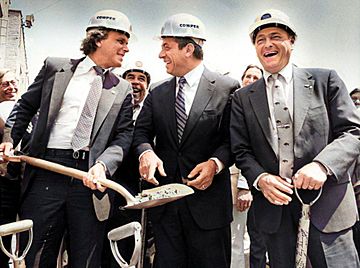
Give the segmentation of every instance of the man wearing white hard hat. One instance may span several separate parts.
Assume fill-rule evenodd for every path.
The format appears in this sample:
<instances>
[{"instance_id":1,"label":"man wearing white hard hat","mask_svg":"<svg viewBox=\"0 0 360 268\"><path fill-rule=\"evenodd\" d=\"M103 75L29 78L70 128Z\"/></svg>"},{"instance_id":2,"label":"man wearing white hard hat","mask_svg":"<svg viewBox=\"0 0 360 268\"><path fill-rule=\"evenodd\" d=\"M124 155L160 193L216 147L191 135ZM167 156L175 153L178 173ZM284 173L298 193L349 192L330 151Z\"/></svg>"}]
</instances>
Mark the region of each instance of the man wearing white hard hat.
<instances>
[{"instance_id":1,"label":"man wearing white hard hat","mask_svg":"<svg viewBox=\"0 0 360 268\"><path fill-rule=\"evenodd\" d=\"M129 66L126 70L121 76L126 80L132 85L133 91L133 110L134 114L133 118L135 121L138 116L143 105L143 102L148 92L148 88L150 84L151 77L148 71L146 71L141 61L136 61L133 65Z\"/></svg>"},{"instance_id":2,"label":"man wearing white hard hat","mask_svg":"<svg viewBox=\"0 0 360 268\"><path fill-rule=\"evenodd\" d=\"M291 63L291 56L297 36L296 29L291 23L287 15L277 10L267 10L257 17L249 32L258 57L264 69L264 77L234 94L231 115L231 145L237 167L241 169L253 189L254 198L253 205L256 227L264 234L269 255L271 267L282 268L311 266L315 268L330 267L359 267L359 260L352 239L351 227L358 218L353 190L350 182L349 169L360 153L360 117L350 99L345 85L334 70L315 68L299 68Z\"/></svg>"},{"instance_id":3,"label":"man wearing white hard hat","mask_svg":"<svg viewBox=\"0 0 360 268\"><path fill-rule=\"evenodd\" d=\"M128 51L128 41L132 34L132 27L127 17L120 12L112 10L104 10L98 12L92 17L86 30L87 34L82 43L81 49L86 57L77 60L62 58L47 58L35 81L17 103L7 122L3 141L0 148L6 154L19 143L32 117L40 110L36 128L33 133L29 154L44 159L89 172L81 181L69 177L29 166L25 170L20 218L34 220L34 239L26 258L26 267L56 267L56 259L64 233L67 229L69 261L71 267L100 267L100 259L103 237L104 223L110 209L109 198L105 188L96 182L96 178L110 178L121 164L130 147L133 129L132 112L132 89L129 83L110 72L111 67L120 67L124 56Z\"/></svg>"},{"instance_id":4,"label":"man wearing white hard hat","mask_svg":"<svg viewBox=\"0 0 360 268\"><path fill-rule=\"evenodd\" d=\"M162 46L159 56L166 64L166 72L174 76L153 89L148 95L136 123L133 143L140 160L139 171L143 179L151 184L185 183L193 188L195 193L177 201L149 210L149 217L152 222L155 239L155 267L230 267L231 256L230 223L232 219L232 202L228 167L231 163L228 131L230 94L239 87L238 81L208 70L203 64L203 45L206 38L204 24L197 18L188 14L177 14L168 18L161 30Z\"/></svg>"}]
</instances>

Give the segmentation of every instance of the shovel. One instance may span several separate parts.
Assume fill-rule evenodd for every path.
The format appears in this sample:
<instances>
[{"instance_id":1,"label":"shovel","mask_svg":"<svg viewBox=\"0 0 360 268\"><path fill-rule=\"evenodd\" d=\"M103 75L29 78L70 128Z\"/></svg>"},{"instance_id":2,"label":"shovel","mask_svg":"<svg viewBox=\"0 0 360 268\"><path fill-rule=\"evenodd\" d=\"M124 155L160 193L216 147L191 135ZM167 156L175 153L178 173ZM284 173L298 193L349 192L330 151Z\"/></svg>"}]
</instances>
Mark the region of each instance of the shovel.
<instances>
[{"instance_id":1,"label":"shovel","mask_svg":"<svg viewBox=\"0 0 360 268\"><path fill-rule=\"evenodd\" d=\"M144 190L135 197L121 185L109 179L97 178L97 180L100 184L117 192L123 196L126 200L127 205L122 208L129 209L139 209L155 207L181 198L194 193L193 189L186 185L175 183L165 185L146 190ZM18 162L24 162L33 166L37 167L68 176L81 180L85 176L87 175L87 172L72 168L48 161L24 155L10 156L2 155L2 158L7 161Z\"/></svg>"},{"instance_id":2,"label":"shovel","mask_svg":"<svg viewBox=\"0 0 360 268\"><path fill-rule=\"evenodd\" d=\"M32 226L33 228L33 221L31 220L21 220L23 221L19 221L2 225L0 227L0 247L3 252L10 258L13 260L15 268L25 267L24 259L32 243L33 235ZM27 245L21 256L18 255L17 252L9 252L5 247L2 240L2 237L5 236L17 234L21 232L25 232L26 231L30 232L29 233L29 237Z\"/></svg>"},{"instance_id":3,"label":"shovel","mask_svg":"<svg viewBox=\"0 0 360 268\"><path fill-rule=\"evenodd\" d=\"M310 220L310 208L320 197L322 193L322 188L320 188L320 190L316 198L308 204L304 203L299 194L296 187L294 187L295 192L296 196L302 205L302 212L301 217L299 221L298 233L297 238L296 250L295 261L295 268L304 268L308 267L307 264L308 254L307 254L309 238Z\"/></svg>"}]
</instances>

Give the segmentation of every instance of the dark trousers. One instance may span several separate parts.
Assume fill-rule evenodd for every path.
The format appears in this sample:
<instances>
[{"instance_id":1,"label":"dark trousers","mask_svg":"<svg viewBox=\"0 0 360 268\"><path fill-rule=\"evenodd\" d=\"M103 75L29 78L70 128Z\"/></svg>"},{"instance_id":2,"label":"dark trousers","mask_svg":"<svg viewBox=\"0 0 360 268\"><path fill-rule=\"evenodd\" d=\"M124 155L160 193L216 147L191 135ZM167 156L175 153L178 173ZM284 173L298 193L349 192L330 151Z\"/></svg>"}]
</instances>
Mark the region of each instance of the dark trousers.
<instances>
[{"instance_id":1,"label":"dark trousers","mask_svg":"<svg viewBox=\"0 0 360 268\"><path fill-rule=\"evenodd\" d=\"M160 268L198 268L202 267L207 268L225 268L230 267L231 255L231 245L230 224L222 228L210 230L201 229L195 222L184 199L181 199L167 204L164 213L159 220L153 223L153 228L155 240L155 246L156 250L155 259L155 267Z\"/></svg>"},{"instance_id":2,"label":"dark trousers","mask_svg":"<svg viewBox=\"0 0 360 268\"><path fill-rule=\"evenodd\" d=\"M20 210L20 215L22 219L32 219L34 223L33 231L34 237L32 246L26 257L26 267L32 267L51 268L56 267L56 259L59 252L60 244L66 230L67 232L68 240L67 251L68 249L70 267L78 268L87 267L99 268L102 248L104 227L104 222L99 222L96 217L92 200L92 195L93 191L83 185L82 181L66 176L40 169L38 169L34 178L26 194ZM86 171L88 170L88 160L73 159L71 155L66 154L65 150L64 155L60 152L49 152L45 158L47 160L71 167ZM26 241L22 240L21 243L23 247ZM26 237L21 237L26 240Z\"/></svg>"},{"instance_id":3,"label":"dark trousers","mask_svg":"<svg viewBox=\"0 0 360 268\"><path fill-rule=\"evenodd\" d=\"M353 228L353 238L357 251L359 258L360 256L360 221L357 221L353 227L352 230Z\"/></svg>"},{"instance_id":4,"label":"dark trousers","mask_svg":"<svg viewBox=\"0 0 360 268\"><path fill-rule=\"evenodd\" d=\"M351 228L335 233L323 233L316 229L317 228L310 223L309 242L307 254L313 268L342 267L346 267L350 268L360 267L354 244L351 238L352 234ZM288 268L295 267L295 257L296 243L298 228L298 222L300 217L301 209L299 202L294 200L288 205L283 207L283 210L281 222L279 230L275 233L271 234L264 234L269 256L270 263L270 267L281 268Z\"/></svg>"},{"instance_id":5,"label":"dark trousers","mask_svg":"<svg viewBox=\"0 0 360 268\"><path fill-rule=\"evenodd\" d=\"M20 180L11 180L4 177L0 177L0 225L10 223L16 221L16 217L18 210L18 206L20 191ZM0 268L8 268L9 257L7 256L0 250ZM9 252L11 248L11 236L6 236L2 238L5 247Z\"/></svg>"},{"instance_id":6,"label":"dark trousers","mask_svg":"<svg viewBox=\"0 0 360 268\"><path fill-rule=\"evenodd\" d=\"M266 266L266 246L264 237L262 233L256 229L255 223L254 210L252 205L249 209L248 213L247 222L247 229L250 239L250 259L249 257L250 268L265 268Z\"/></svg>"}]
</instances>

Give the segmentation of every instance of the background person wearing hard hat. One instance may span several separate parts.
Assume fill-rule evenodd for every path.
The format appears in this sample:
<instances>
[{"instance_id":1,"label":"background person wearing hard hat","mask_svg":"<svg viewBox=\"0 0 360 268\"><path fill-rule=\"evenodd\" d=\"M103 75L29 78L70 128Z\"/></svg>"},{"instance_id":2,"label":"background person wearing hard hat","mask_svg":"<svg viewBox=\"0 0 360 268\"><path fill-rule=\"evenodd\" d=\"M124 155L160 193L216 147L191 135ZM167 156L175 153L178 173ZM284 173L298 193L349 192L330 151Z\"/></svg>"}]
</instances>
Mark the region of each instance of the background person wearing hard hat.
<instances>
[{"instance_id":1,"label":"background person wearing hard hat","mask_svg":"<svg viewBox=\"0 0 360 268\"><path fill-rule=\"evenodd\" d=\"M100 267L100 260L104 231L104 220L108 217L109 205L107 194L99 192L103 187L92 182L94 178L112 176L119 166L129 150L133 131L131 94L132 89L129 83L113 74L110 70L100 70L121 66L124 55L129 51L127 44L132 32L131 25L127 17L119 11L105 10L97 13L91 18L87 30L87 35L82 44L81 49L87 57L76 60L64 58L47 58L35 81L17 103L7 122L3 142L0 147L6 153L18 144L24 133L27 126L34 115L40 110L37 125L34 131L29 153L30 155L86 171L88 170L88 176L81 181L59 174L27 166L25 172L22 192L24 193L20 211L20 218L34 220L34 239L26 258L26 267L56 267L56 259L64 232L68 230L68 254L71 267Z\"/></svg>"},{"instance_id":2,"label":"background person wearing hard hat","mask_svg":"<svg viewBox=\"0 0 360 268\"><path fill-rule=\"evenodd\" d=\"M151 78L149 72L145 70L141 61L136 61L133 66L129 66L123 74L122 77L126 80L132 85L133 91L133 118L135 121L138 116L143 105L143 102L148 92L148 88L150 84Z\"/></svg>"},{"instance_id":3,"label":"background person wearing hard hat","mask_svg":"<svg viewBox=\"0 0 360 268\"><path fill-rule=\"evenodd\" d=\"M267 10L258 17L250 28L250 37L255 47L257 55L265 71L262 79L235 93L233 97L231 119L231 145L237 167L241 169L249 184L253 186L254 201L253 202L256 226L264 235L270 260L270 267L283 268L295 267L296 244L303 245L301 241L297 241L298 228L302 228L302 239L306 239L307 230L299 221L302 211L302 205L294 193L294 186L298 189L299 195L307 204L316 198L321 187L322 193L316 203L310 207L310 231L308 247L298 248L298 257L296 267L306 267L306 252L313 268L332 267L359 267L359 260L352 239L351 227L357 219L357 213L354 195L349 176L349 168L358 156L360 151L360 117L351 101L344 83L333 70L309 68L299 68L292 64L290 58L296 38L296 31L286 14L277 10Z\"/></svg>"},{"instance_id":4,"label":"background person wearing hard hat","mask_svg":"<svg viewBox=\"0 0 360 268\"><path fill-rule=\"evenodd\" d=\"M206 38L204 25L197 17L187 14L176 14L167 19L161 30L162 46L159 56L166 64L166 71L174 77L160 84L149 93L135 125L134 140L133 144L140 159L139 171L143 179L153 184L186 183L195 189L194 194L174 202L149 210L149 217L152 223L155 239L155 267L229 267L231 256L230 225L232 218L232 205L229 173L230 157L228 129L229 115L229 96L240 84L231 78L210 71L202 64L203 56L202 46ZM156 143L152 143L155 137Z\"/></svg>"},{"instance_id":5,"label":"background person wearing hard hat","mask_svg":"<svg viewBox=\"0 0 360 268\"><path fill-rule=\"evenodd\" d=\"M132 87L132 94L133 98L132 102L133 108L133 118L135 121L143 105L143 102L147 94L151 78L150 74L144 67L142 61L135 61L134 63L126 67L122 75L122 77L130 83ZM132 194L137 195L141 190L139 186L140 181L139 180L140 176L138 170L138 161L131 150L129 154L120 167L114 176L114 180L116 180ZM108 231L134 221L143 222L141 218L142 214L142 210L121 210L118 208L126 205L126 200L120 195L116 194L113 198L112 205L113 210L110 217L107 222L106 230ZM134 247L135 245L133 236L122 240L118 244L118 248L121 255L125 260L130 260L132 256ZM105 237L102 260L102 267L118 267L118 264L114 258L111 251L107 236ZM144 258L143 265L144 267L151 267L148 259L143 256L141 257ZM144 232L146 232L146 222L142 227ZM146 244L146 240L141 242ZM141 236L145 238L146 234Z\"/></svg>"}]
</instances>

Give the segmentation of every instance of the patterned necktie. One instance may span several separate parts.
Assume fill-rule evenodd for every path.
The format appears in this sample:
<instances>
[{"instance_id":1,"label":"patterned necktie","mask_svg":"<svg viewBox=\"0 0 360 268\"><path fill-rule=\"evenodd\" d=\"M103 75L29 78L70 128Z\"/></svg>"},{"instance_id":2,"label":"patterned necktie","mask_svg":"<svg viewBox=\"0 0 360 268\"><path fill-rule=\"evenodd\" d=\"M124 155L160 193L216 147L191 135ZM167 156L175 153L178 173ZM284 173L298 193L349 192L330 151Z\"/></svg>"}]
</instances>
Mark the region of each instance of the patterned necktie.
<instances>
[{"instance_id":1,"label":"patterned necktie","mask_svg":"<svg viewBox=\"0 0 360 268\"><path fill-rule=\"evenodd\" d=\"M91 134L96 112L102 91L103 85L104 70L101 67L95 66L93 67L97 74L92 83L84 106L77 125L74 132L71 144L74 151L77 151L89 145L90 139Z\"/></svg>"},{"instance_id":2,"label":"patterned necktie","mask_svg":"<svg viewBox=\"0 0 360 268\"><path fill-rule=\"evenodd\" d=\"M271 75L274 82L272 89L272 93L274 106L274 115L276 124L276 128L278 136L278 144L279 166L279 172L281 177L291 179L293 171L294 156L293 131L293 126L289 111L289 109L286 104L285 96L284 92L283 85L279 79L281 75Z\"/></svg>"},{"instance_id":3,"label":"patterned necktie","mask_svg":"<svg viewBox=\"0 0 360 268\"><path fill-rule=\"evenodd\" d=\"M184 86L186 82L186 80L184 77L180 77L179 81L178 82L178 91L175 102L175 108L177 125L177 129L178 139L180 143L183 134L187 118L186 110L185 109L185 101Z\"/></svg>"}]
</instances>

